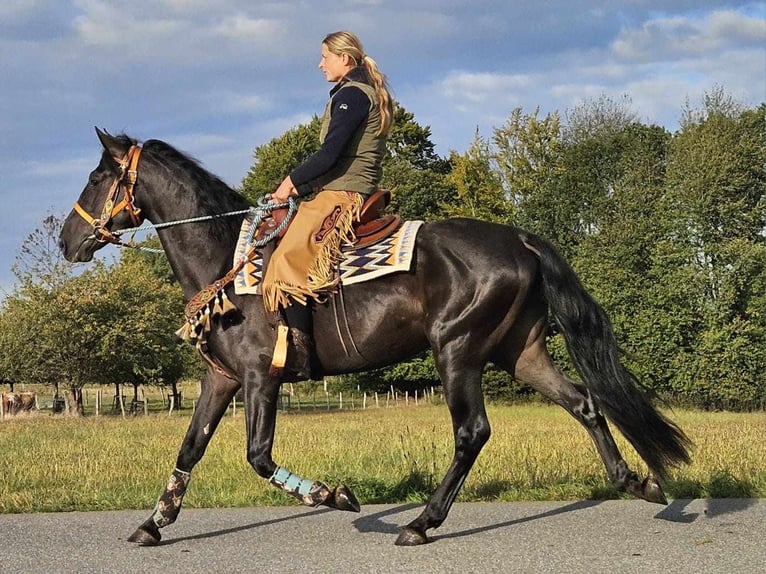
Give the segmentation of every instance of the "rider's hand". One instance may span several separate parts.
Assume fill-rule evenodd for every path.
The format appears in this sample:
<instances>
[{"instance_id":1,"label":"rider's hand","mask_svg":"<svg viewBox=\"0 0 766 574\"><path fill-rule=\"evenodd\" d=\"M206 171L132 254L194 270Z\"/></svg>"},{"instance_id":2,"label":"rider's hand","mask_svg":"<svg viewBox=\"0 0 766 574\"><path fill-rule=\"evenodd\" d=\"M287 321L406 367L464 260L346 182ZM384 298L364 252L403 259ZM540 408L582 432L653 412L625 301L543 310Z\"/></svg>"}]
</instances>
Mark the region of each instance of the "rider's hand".
<instances>
[{"instance_id":1,"label":"rider's hand","mask_svg":"<svg viewBox=\"0 0 766 574\"><path fill-rule=\"evenodd\" d=\"M298 194L297 190L291 180L290 176L287 176L278 187L270 196L270 200L280 203L286 202L290 196L297 196Z\"/></svg>"}]
</instances>

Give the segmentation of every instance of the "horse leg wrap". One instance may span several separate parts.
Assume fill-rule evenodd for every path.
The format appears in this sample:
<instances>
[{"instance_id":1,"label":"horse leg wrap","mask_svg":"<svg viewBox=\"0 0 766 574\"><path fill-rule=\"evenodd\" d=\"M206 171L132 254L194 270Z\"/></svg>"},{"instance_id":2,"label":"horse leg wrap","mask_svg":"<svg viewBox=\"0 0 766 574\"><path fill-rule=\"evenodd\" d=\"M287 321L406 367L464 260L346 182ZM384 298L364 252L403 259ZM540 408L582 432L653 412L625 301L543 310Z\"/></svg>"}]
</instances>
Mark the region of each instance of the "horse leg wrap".
<instances>
[{"instance_id":1,"label":"horse leg wrap","mask_svg":"<svg viewBox=\"0 0 766 574\"><path fill-rule=\"evenodd\" d=\"M152 515L152 519L157 527L161 528L175 522L181 507L182 501L190 480L190 473L182 471L176 468L171 474L164 492L159 499Z\"/></svg>"},{"instance_id":2,"label":"horse leg wrap","mask_svg":"<svg viewBox=\"0 0 766 574\"><path fill-rule=\"evenodd\" d=\"M332 493L326 485L320 482L302 478L281 467L277 467L269 482L293 496L305 505L313 507L325 503Z\"/></svg>"}]
</instances>

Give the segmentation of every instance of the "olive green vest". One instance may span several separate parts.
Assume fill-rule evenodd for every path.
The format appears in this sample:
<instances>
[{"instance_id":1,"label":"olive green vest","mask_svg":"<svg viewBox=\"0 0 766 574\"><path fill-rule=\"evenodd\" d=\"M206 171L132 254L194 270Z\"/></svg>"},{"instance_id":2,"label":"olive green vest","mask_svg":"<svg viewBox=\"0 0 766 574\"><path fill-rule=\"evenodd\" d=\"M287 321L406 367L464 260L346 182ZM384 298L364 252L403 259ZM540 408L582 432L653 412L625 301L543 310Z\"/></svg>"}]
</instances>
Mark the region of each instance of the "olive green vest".
<instances>
[{"instance_id":1,"label":"olive green vest","mask_svg":"<svg viewBox=\"0 0 766 574\"><path fill-rule=\"evenodd\" d=\"M369 98L371 102L368 116L352 137L337 164L322 180L321 189L353 191L366 195L376 192L382 176L381 164L386 150L386 134L377 135L381 122L379 101L373 87L362 82L349 81L335 93L326 106L322 121L320 136L320 143L324 142L330 125L333 98L346 87L353 86L362 90Z\"/></svg>"}]
</instances>

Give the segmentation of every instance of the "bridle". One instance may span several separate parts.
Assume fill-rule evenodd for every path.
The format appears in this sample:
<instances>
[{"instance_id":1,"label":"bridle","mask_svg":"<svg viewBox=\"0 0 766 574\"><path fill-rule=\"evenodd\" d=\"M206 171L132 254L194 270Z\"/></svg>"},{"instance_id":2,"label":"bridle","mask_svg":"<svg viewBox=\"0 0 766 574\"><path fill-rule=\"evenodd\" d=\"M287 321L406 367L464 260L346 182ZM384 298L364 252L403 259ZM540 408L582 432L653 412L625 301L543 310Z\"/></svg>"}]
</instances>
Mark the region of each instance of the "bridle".
<instances>
[{"instance_id":1,"label":"bridle","mask_svg":"<svg viewBox=\"0 0 766 574\"><path fill-rule=\"evenodd\" d=\"M124 245L117 235L113 234L108 228L114 217L123 211L127 211L134 226L140 225L143 220L140 209L134 205L134 188L138 176L137 168L142 149L139 145L133 145L123 158L113 158L120 168L120 173L111 186L107 195L99 218L91 216L77 201L74 206L74 211L93 227L93 236L97 241L110 243L118 245ZM124 193L120 202L115 203L121 188Z\"/></svg>"}]
</instances>

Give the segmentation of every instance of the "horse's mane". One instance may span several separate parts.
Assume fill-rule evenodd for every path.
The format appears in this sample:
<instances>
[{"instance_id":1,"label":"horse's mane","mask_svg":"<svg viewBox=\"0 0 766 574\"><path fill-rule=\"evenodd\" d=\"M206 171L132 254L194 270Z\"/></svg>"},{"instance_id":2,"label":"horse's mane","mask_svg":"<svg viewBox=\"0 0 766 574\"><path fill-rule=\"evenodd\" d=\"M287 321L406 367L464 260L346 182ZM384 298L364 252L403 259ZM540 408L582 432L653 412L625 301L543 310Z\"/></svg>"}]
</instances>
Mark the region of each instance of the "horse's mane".
<instances>
[{"instance_id":1,"label":"horse's mane","mask_svg":"<svg viewBox=\"0 0 766 574\"><path fill-rule=\"evenodd\" d=\"M143 147L145 153L150 153L154 160L166 166L173 175L173 180L168 185L180 186L186 190L195 189L200 207L200 215L218 215L224 213L246 209L250 206L246 198L233 189L222 180L202 167L199 161L187 154L180 151L163 141L154 139L144 142ZM235 216L212 220L211 233L221 239L236 239L239 229L241 218Z\"/></svg>"}]
</instances>

